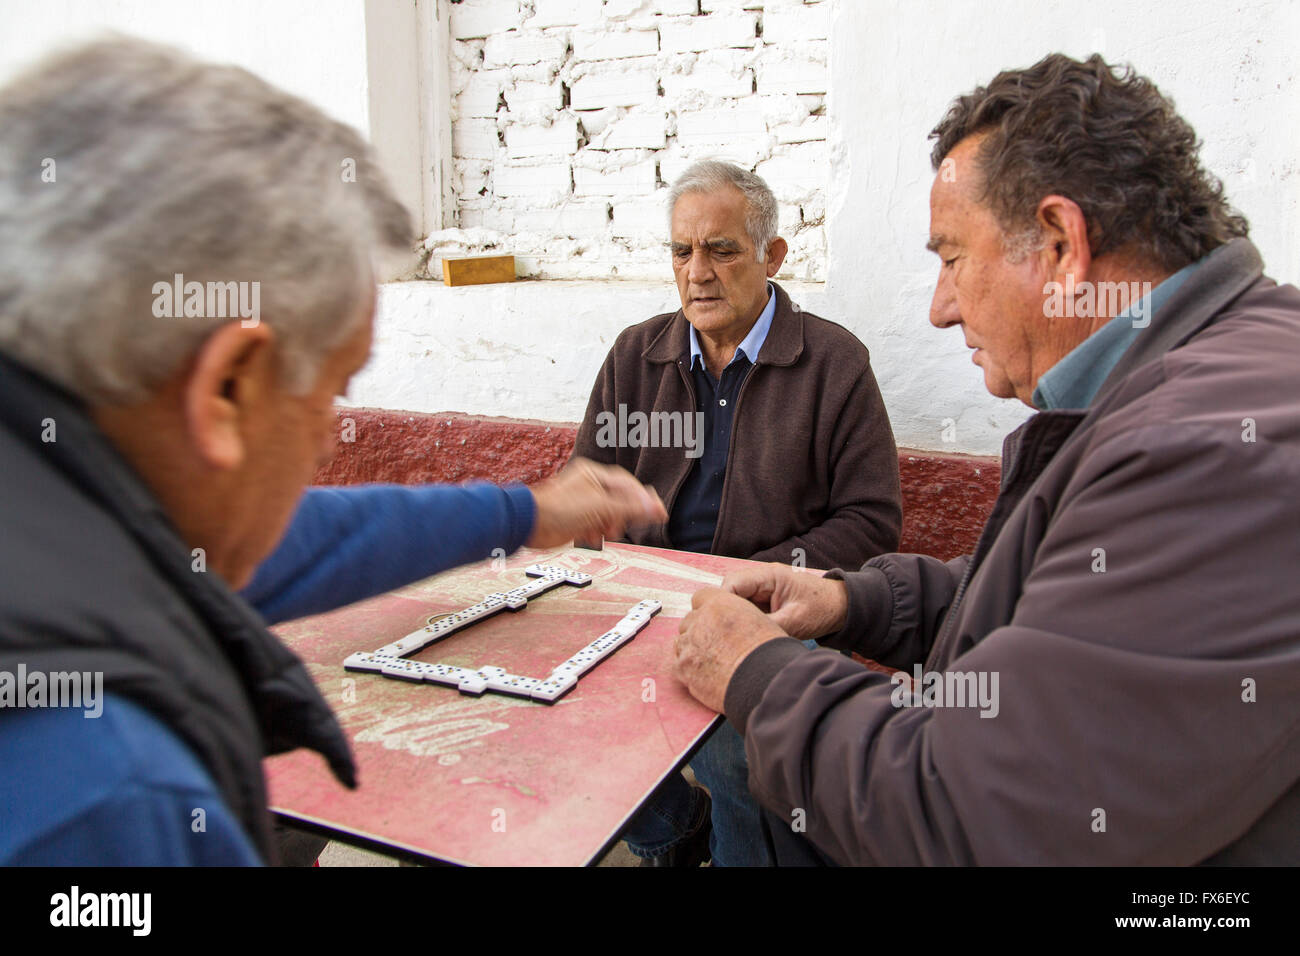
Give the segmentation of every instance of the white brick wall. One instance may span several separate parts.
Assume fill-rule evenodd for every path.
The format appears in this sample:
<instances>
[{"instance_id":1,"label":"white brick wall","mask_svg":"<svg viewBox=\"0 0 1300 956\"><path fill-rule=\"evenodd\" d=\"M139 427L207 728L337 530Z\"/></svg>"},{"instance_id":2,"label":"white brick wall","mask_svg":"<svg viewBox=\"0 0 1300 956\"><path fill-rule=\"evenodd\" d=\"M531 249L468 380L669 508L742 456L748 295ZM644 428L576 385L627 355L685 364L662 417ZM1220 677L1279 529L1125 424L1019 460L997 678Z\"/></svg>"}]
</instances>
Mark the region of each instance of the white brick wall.
<instances>
[{"instance_id":1,"label":"white brick wall","mask_svg":"<svg viewBox=\"0 0 1300 956\"><path fill-rule=\"evenodd\" d=\"M650 103L658 98L658 83L654 73L647 70L632 72L604 70L590 73L576 80L571 88L571 105L574 110L589 110L607 107L628 107Z\"/></svg>"},{"instance_id":2,"label":"white brick wall","mask_svg":"<svg viewBox=\"0 0 1300 956\"><path fill-rule=\"evenodd\" d=\"M830 16L829 4L822 3L815 5L802 5L785 9L773 9L765 12L763 17L764 35L783 42L799 42L811 40L825 40L829 38Z\"/></svg>"},{"instance_id":3,"label":"white brick wall","mask_svg":"<svg viewBox=\"0 0 1300 956\"><path fill-rule=\"evenodd\" d=\"M827 92L829 74L824 61L801 57L797 59L781 60L760 65L757 71L758 93L763 94L783 93L804 94L823 94Z\"/></svg>"},{"instance_id":4,"label":"white brick wall","mask_svg":"<svg viewBox=\"0 0 1300 956\"><path fill-rule=\"evenodd\" d=\"M575 196L609 196L614 197L637 196L649 196L655 192L657 181L656 163L653 158L635 149L608 153L588 152L576 158L573 169L574 191Z\"/></svg>"},{"instance_id":5,"label":"white brick wall","mask_svg":"<svg viewBox=\"0 0 1300 956\"><path fill-rule=\"evenodd\" d=\"M519 25L521 16L519 0L465 0L452 6L450 17L451 36L456 39L483 38L508 30Z\"/></svg>"},{"instance_id":6,"label":"white brick wall","mask_svg":"<svg viewBox=\"0 0 1300 956\"><path fill-rule=\"evenodd\" d=\"M762 113L756 106L739 105L731 107L685 112L678 114L678 142L689 150L693 147L701 147L703 151L735 143L740 144L765 137L767 127Z\"/></svg>"},{"instance_id":7,"label":"white brick wall","mask_svg":"<svg viewBox=\"0 0 1300 956\"><path fill-rule=\"evenodd\" d=\"M558 81L550 83L538 83L525 81L508 85L504 90L507 106L511 114L537 113L550 117L558 113L563 103L563 87ZM490 115L497 116L495 107Z\"/></svg>"},{"instance_id":8,"label":"white brick wall","mask_svg":"<svg viewBox=\"0 0 1300 956\"><path fill-rule=\"evenodd\" d=\"M828 55L831 2L795 0L466 0L450 7L453 142L452 180L459 228L431 235L428 247L514 253L522 275L556 278L605 277L663 279L668 272L662 244L667 237L666 188L689 164L703 158L724 158L764 175L781 201L781 231L792 247L780 276L825 280L825 195L829 178ZM437 275L436 255L428 268Z\"/></svg>"},{"instance_id":9,"label":"white brick wall","mask_svg":"<svg viewBox=\"0 0 1300 956\"><path fill-rule=\"evenodd\" d=\"M535 14L524 23L525 27L541 29L546 27L573 26L599 21L602 13L602 0L535 0ZM516 22L504 28L518 25ZM453 11L453 23L455 15Z\"/></svg>"},{"instance_id":10,"label":"white brick wall","mask_svg":"<svg viewBox=\"0 0 1300 956\"><path fill-rule=\"evenodd\" d=\"M484 48L484 67L537 64L542 62L560 64L566 53L567 45L562 37L543 35L525 35L513 30L507 33L490 35L486 40Z\"/></svg>"},{"instance_id":11,"label":"white brick wall","mask_svg":"<svg viewBox=\"0 0 1300 956\"><path fill-rule=\"evenodd\" d=\"M578 31L573 34L572 42L574 57L579 60L603 60L654 55L659 52L659 33L655 30L639 30L613 31L603 29Z\"/></svg>"},{"instance_id":12,"label":"white brick wall","mask_svg":"<svg viewBox=\"0 0 1300 956\"><path fill-rule=\"evenodd\" d=\"M695 52L736 47L752 47L756 44L757 18L753 13L738 12L734 13L720 13L703 16L666 19L660 28L661 48L664 52L675 53Z\"/></svg>"},{"instance_id":13,"label":"white brick wall","mask_svg":"<svg viewBox=\"0 0 1300 956\"><path fill-rule=\"evenodd\" d=\"M711 98L728 99L748 96L754 89L754 75L752 70L744 69L738 75L722 67L701 66L689 72L667 75L660 81L665 95L680 100L687 100L690 93L698 93L701 99Z\"/></svg>"},{"instance_id":14,"label":"white brick wall","mask_svg":"<svg viewBox=\"0 0 1300 956\"><path fill-rule=\"evenodd\" d=\"M492 119L459 119L453 126L453 152L456 157L470 159L491 159L495 157L499 142L496 120Z\"/></svg>"},{"instance_id":15,"label":"white brick wall","mask_svg":"<svg viewBox=\"0 0 1300 956\"><path fill-rule=\"evenodd\" d=\"M454 120L475 117L495 117L497 112L502 91L509 81L509 74L505 71L485 71L470 72L460 95L456 99L456 109L453 115Z\"/></svg>"},{"instance_id":16,"label":"white brick wall","mask_svg":"<svg viewBox=\"0 0 1300 956\"><path fill-rule=\"evenodd\" d=\"M576 149L578 136L576 118L561 116L549 126L537 126L515 123L507 125L505 132L507 158L512 160L543 156L567 157L572 155Z\"/></svg>"},{"instance_id":17,"label":"white brick wall","mask_svg":"<svg viewBox=\"0 0 1300 956\"><path fill-rule=\"evenodd\" d=\"M550 202L558 205L568 197L571 191L571 167L568 160L526 164L508 163L504 156L499 156L492 172L492 185L496 196L507 198L523 198L536 202Z\"/></svg>"},{"instance_id":18,"label":"white brick wall","mask_svg":"<svg viewBox=\"0 0 1300 956\"><path fill-rule=\"evenodd\" d=\"M611 122L597 135L591 137L590 148L601 150L640 148L659 150L666 146L666 114L661 110L628 114Z\"/></svg>"},{"instance_id":19,"label":"white brick wall","mask_svg":"<svg viewBox=\"0 0 1300 956\"><path fill-rule=\"evenodd\" d=\"M640 200L614 202L612 209L612 219L611 234L617 238L633 238L646 239L652 242L657 239L661 241L667 222L667 216L662 202Z\"/></svg>"},{"instance_id":20,"label":"white brick wall","mask_svg":"<svg viewBox=\"0 0 1300 956\"><path fill-rule=\"evenodd\" d=\"M522 232L536 233L546 236L557 236L578 237L598 234L610 224L610 209L607 202L591 201L570 201L558 206L520 211L514 218L514 228Z\"/></svg>"}]
</instances>

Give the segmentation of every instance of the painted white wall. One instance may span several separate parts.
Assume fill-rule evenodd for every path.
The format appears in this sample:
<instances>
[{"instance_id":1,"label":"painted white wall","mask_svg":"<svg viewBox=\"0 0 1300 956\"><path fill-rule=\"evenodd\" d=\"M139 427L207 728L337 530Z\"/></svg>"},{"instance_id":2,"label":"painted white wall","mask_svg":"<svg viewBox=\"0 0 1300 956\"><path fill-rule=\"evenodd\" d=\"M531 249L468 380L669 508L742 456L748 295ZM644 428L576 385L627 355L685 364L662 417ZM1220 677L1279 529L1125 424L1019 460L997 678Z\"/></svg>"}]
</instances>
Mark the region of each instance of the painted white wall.
<instances>
[{"instance_id":1,"label":"painted white wall","mask_svg":"<svg viewBox=\"0 0 1300 956\"><path fill-rule=\"evenodd\" d=\"M382 160L394 189L415 215L418 230L441 227L441 176L421 162L425 155L437 155L440 134L449 143L449 134L428 117L427 96L431 92L447 100L446 68L422 71L421 53L446 52L435 43L440 14L444 34L447 0L424 3L421 7L392 0L41 0L34 3L6 0L0 4L0 83L48 52L115 31L176 46L204 59L236 64L305 99L369 137Z\"/></svg>"},{"instance_id":2,"label":"painted white wall","mask_svg":"<svg viewBox=\"0 0 1300 956\"><path fill-rule=\"evenodd\" d=\"M1020 0L975 4L920 0L897 4L875 0L836 0L832 32L830 114L833 124L828 282L788 287L803 306L850 328L868 345L900 446L968 453L997 454L1004 435L1031 414L1020 402L990 397L958 331L933 329L927 318L938 263L923 247L928 234L929 132L954 97L990 80L1001 68L1027 66L1054 49L1080 57L1097 49L1112 60L1128 60L1170 94L1204 141L1203 159L1225 181L1229 197L1249 218L1270 273L1280 281L1300 281L1300 47L1300 4L1255 1L1224 8L1215 0L1139 8L1131 2L1066 3ZM608 344L621 328L677 305L665 255L662 287L632 282L532 282L488 288L387 287L381 310L381 340L375 358L349 397L359 404L578 421ZM406 368L425 348L445 357L417 377Z\"/></svg>"},{"instance_id":3,"label":"painted white wall","mask_svg":"<svg viewBox=\"0 0 1300 956\"><path fill-rule=\"evenodd\" d=\"M1079 56L1098 49L1111 59L1127 59L1169 93L1203 139L1206 164L1225 180L1230 198L1247 214L1271 274L1282 281L1300 281L1300 61L1300 4L1276 0L1188 0L1180 5L1022 0L961 4L933 0L825 0L833 9L829 113L832 123L827 283L786 286L804 307L848 326L869 346L900 445L949 451L997 453L1002 435L1030 413L1021 404L988 397L957 332L934 330L926 319L937 263L922 249L928 231L929 131L953 97L989 79L1001 68L1028 65L1053 49ZM382 290L375 356L348 396L356 404L420 411L453 411L577 422L608 345L621 328L677 305L666 253L662 284L630 281L549 281L453 290L430 282L386 285ZM45 0L38 4L0 3L0 80L56 43L77 39L105 26L186 46L201 56L240 63L365 131L370 127L366 42L367 4L360 0L186 0ZM594 0L545 0L548 9L569 4L588 10ZM761 8L763 0L727 0L728 8ZM425 11L422 30L444 23Z\"/></svg>"},{"instance_id":4,"label":"painted white wall","mask_svg":"<svg viewBox=\"0 0 1300 956\"><path fill-rule=\"evenodd\" d=\"M449 8L454 215L425 241L431 257L421 277L441 278L441 260L471 254L514 254L518 276L546 279L658 280L662 276L666 188L695 160L728 159L763 176L777 197L780 226L789 246L779 277L823 283L826 277L825 218L830 122L824 111L829 82L831 0L739 0L701 5L695 0L466 0Z\"/></svg>"},{"instance_id":5,"label":"painted white wall","mask_svg":"<svg viewBox=\"0 0 1300 956\"><path fill-rule=\"evenodd\" d=\"M1282 282L1300 282L1300 19L1300 4L1254 0L1225 5L1213 0L1190 0L1177 4L1141 4L1126 0L1097 0L1086 4L1036 0L954 3L942 0L840 2L832 29L831 113L837 133L829 210L831 260L827 291L833 310L867 343L900 444L923 448L996 453L1002 436L1032 413L1020 402L989 397L958 330L935 330L926 319L939 261L923 247L928 236L929 130L942 118L952 98L988 81L1001 69L1028 66L1053 50L1079 57L1099 51L1110 61L1128 61L1169 95L1203 141L1202 161L1225 182L1228 198L1247 216L1270 275ZM953 442L943 441L946 420L954 422Z\"/></svg>"},{"instance_id":6,"label":"painted white wall","mask_svg":"<svg viewBox=\"0 0 1300 956\"><path fill-rule=\"evenodd\" d=\"M349 404L426 412L451 411L563 422L580 422L598 371L615 337L624 327L663 312L674 311L681 305L665 254L664 282L522 281L514 283L450 288L431 282L392 283L381 286L375 342L369 364L352 380L347 398ZM826 304L825 285L818 283L783 283L783 287L808 310L822 315Z\"/></svg>"},{"instance_id":7,"label":"painted white wall","mask_svg":"<svg viewBox=\"0 0 1300 956\"><path fill-rule=\"evenodd\" d=\"M49 51L115 31L177 46L205 59L239 64L287 91L305 98L335 118L365 132L368 124L364 6L359 0L53 0L6 0L0 7L0 82Z\"/></svg>"}]
</instances>

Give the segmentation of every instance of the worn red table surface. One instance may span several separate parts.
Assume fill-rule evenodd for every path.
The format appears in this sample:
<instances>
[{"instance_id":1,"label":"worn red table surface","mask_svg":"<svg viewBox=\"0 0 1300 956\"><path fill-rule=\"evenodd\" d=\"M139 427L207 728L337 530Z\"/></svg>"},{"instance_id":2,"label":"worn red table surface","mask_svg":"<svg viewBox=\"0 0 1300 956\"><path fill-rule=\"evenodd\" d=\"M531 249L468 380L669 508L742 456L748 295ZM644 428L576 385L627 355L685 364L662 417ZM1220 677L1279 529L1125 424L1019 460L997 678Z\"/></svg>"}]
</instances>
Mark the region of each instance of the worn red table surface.
<instances>
[{"instance_id":1,"label":"worn red table surface","mask_svg":"<svg viewBox=\"0 0 1300 956\"><path fill-rule=\"evenodd\" d=\"M285 815L324 827L341 837L452 862L485 865L583 865L594 861L659 783L714 726L717 716L696 702L670 674L671 644L695 590L718 582L739 560L626 545L607 545L605 550L521 551L512 557L461 568L330 614L297 621L276 630L302 656L352 742L359 768L359 790L343 789L316 754L302 750L266 761L272 807ZM523 568L532 563L554 563L590 573L596 580L584 589L563 585L530 601L527 609L495 615L422 650L413 659L472 667L498 665L515 674L540 678L613 625L639 600L660 600L664 608L638 636L581 678L576 688L552 705L491 693L471 698L452 688L344 671L342 661L351 652L375 649L423 626L430 615L454 611L528 581Z\"/></svg>"}]
</instances>

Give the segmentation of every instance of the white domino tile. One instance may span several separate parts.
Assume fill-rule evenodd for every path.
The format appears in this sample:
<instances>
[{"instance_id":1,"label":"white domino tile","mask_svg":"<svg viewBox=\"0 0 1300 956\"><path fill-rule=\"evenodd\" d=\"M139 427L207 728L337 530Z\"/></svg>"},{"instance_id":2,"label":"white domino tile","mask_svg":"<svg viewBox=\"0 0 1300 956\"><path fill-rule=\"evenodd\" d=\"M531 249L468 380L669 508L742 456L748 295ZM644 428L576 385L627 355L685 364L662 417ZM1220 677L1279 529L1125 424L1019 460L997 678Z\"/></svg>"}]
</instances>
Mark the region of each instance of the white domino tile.
<instances>
[{"instance_id":1,"label":"white domino tile","mask_svg":"<svg viewBox=\"0 0 1300 956\"><path fill-rule=\"evenodd\" d=\"M531 565L524 570L534 580L506 592L494 592L476 604L441 618L437 622L374 651L354 653L344 661L346 670L376 673L389 678L410 681L424 681L456 687L462 693L476 695L489 691L520 696L543 702L553 702L576 686L579 677L633 638L662 609L660 602L650 600L639 602L613 627L557 667L545 679L509 674L504 668L488 665L475 670L448 665L411 661L408 656L466 626L507 608L515 610L525 607L529 599L562 584L584 587L593 581L591 575L555 565Z\"/></svg>"},{"instance_id":2,"label":"white domino tile","mask_svg":"<svg viewBox=\"0 0 1300 956\"><path fill-rule=\"evenodd\" d=\"M463 628L507 608L516 611L524 608L530 599L563 584L581 587L589 585L593 579L591 575L554 565L530 565L524 572L535 580L505 592L493 592L474 605L452 613L377 650L378 654L400 657L413 654Z\"/></svg>"}]
</instances>

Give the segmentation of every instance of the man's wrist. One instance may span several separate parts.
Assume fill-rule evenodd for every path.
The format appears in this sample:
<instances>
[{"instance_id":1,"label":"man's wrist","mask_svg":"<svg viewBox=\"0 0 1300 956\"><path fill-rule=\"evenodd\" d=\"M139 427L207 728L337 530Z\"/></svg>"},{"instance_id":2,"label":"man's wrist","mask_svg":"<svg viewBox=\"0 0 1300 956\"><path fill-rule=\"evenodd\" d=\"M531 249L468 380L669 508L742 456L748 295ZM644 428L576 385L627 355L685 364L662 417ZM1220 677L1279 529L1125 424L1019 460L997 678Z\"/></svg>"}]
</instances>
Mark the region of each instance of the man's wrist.
<instances>
[{"instance_id":1,"label":"man's wrist","mask_svg":"<svg viewBox=\"0 0 1300 956\"><path fill-rule=\"evenodd\" d=\"M724 714L742 736L750 713L757 706L773 677L791 660L810 649L796 638L778 638L762 643L747 655L733 673L725 691Z\"/></svg>"},{"instance_id":2,"label":"man's wrist","mask_svg":"<svg viewBox=\"0 0 1300 956\"><path fill-rule=\"evenodd\" d=\"M880 568L865 565L860 571L846 572L841 569L834 569L826 573L825 578L840 582L843 588L845 612L839 628L826 634L818 643L837 649L854 651L869 657L888 634L892 617L893 596L888 577Z\"/></svg>"},{"instance_id":3,"label":"man's wrist","mask_svg":"<svg viewBox=\"0 0 1300 956\"><path fill-rule=\"evenodd\" d=\"M827 603L832 607L825 628L817 639L838 633L844 629L848 619L849 603L848 588L842 577L835 577L833 571L823 575L823 580L826 584Z\"/></svg>"}]
</instances>

